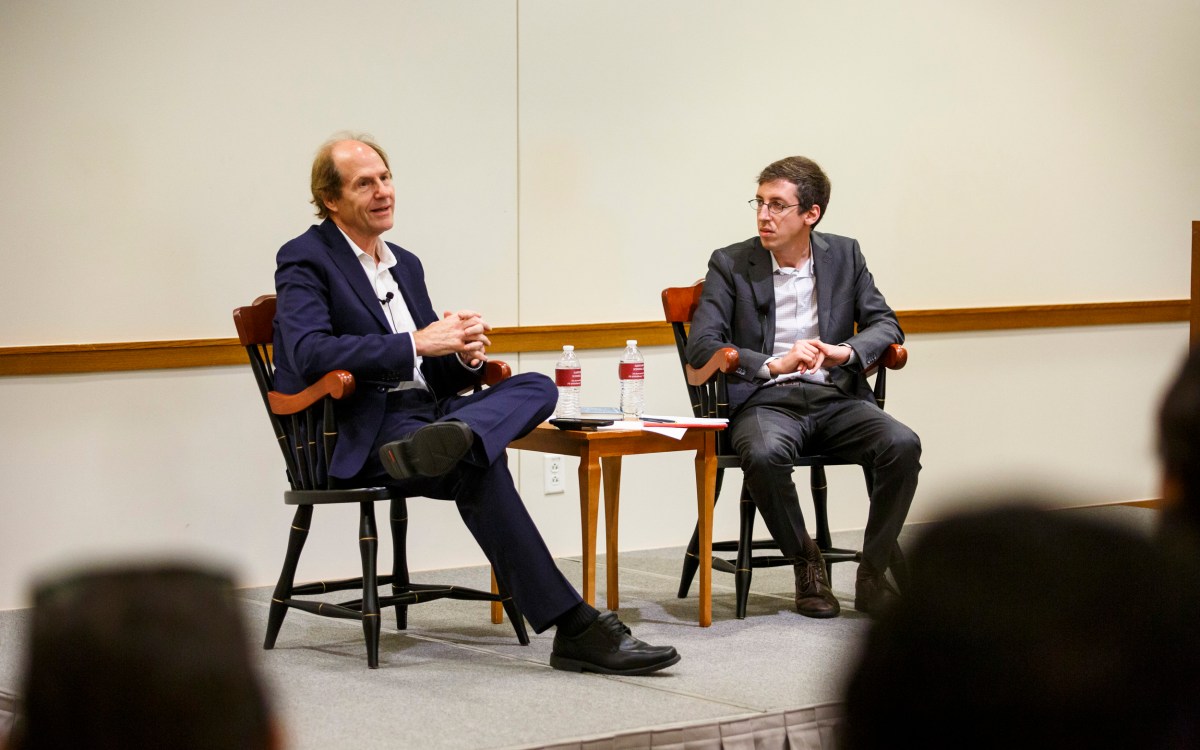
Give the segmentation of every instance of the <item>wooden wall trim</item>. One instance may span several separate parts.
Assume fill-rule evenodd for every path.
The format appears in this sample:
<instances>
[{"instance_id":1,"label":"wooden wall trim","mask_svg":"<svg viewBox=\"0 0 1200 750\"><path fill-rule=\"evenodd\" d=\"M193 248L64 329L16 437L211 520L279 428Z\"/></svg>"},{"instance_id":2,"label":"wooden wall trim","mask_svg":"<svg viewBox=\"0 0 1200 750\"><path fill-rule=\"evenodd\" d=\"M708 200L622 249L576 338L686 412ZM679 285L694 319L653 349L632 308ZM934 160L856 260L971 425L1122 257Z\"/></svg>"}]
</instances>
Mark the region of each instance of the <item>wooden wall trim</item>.
<instances>
[{"instance_id":1,"label":"wooden wall trim","mask_svg":"<svg viewBox=\"0 0 1200 750\"><path fill-rule=\"evenodd\" d=\"M1139 324L1188 321L1190 301L1186 300L1170 300L1018 306L901 311L896 313L906 334L1026 329L1033 328Z\"/></svg>"},{"instance_id":2,"label":"wooden wall trim","mask_svg":"<svg viewBox=\"0 0 1200 750\"><path fill-rule=\"evenodd\" d=\"M1157 510L1161 510L1166 507L1164 500L1160 498L1154 498L1156 499L1134 500L1122 502L1118 504L1135 507Z\"/></svg>"},{"instance_id":3,"label":"wooden wall trim","mask_svg":"<svg viewBox=\"0 0 1200 750\"><path fill-rule=\"evenodd\" d=\"M0 376L58 374L96 372L166 369L247 364L246 354L236 338L218 339L17 347L0 349Z\"/></svg>"},{"instance_id":4,"label":"wooden wall trim","mask_svg":"<svg viewBox=\"0 0 1200 750\"><path fill-rule=\"evenodd\" d=\"M1168 507L1166 501L1161 498L1148 498L1139 500L1109 501L1094 502L1077 505L1059 506L1052 507L1051 510L1075 510L1089 508L1096 508L1120 506L1133 507L1154 510L1162 510Z\"/></svg>"},{"instance_id":5,"label":"wooden wall trim","mask_svg":"<svg viewBox=\"0 0 1200 750\"><path fill-rule=\"evenodd\" d=\"M236 338L12 347L0 348L0 376L14 376L184 368L246 364L246 357ZM1191 321L1192 341L1200 327L1189 299L1121 302L898 311L898 317L906 333L942 333L1058 327L1120 325ZM490 337L494 353L557 351L565 343L572 343L580 350L622 347L627 339L637 339L642 346L673 345L672 333L666 322L637 322L495 328ZM1200 294L1197 278L1193 277L1193 294ZM1200 232L1200 221L1193 224L1193 232ZM1200 252L1194 239L1193 254Z\"/></svg>"}]
</instances>

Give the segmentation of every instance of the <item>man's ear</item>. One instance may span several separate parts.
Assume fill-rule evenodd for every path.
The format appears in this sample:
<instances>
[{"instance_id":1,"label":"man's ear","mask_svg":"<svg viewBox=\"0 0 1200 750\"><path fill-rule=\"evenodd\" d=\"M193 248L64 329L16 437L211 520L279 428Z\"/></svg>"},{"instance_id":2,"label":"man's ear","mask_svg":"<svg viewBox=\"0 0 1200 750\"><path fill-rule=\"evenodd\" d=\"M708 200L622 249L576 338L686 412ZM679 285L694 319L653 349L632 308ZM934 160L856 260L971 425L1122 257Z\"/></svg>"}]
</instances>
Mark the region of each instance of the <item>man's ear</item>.
<instances>
[{"instance_id":1,"label":"man's ear","mask_svg":"<svg viewBox=\"0 0 1200 750\"><path fill-rule=\"evenodd\" d=\"M337 206L336 202L326 198L322 201L328 212L332 214L337 212Z\"/></svg>"},{"instance_id":2,"label":"man's ear","mask_svg":"<svg viewBox=\"0 0 1200 750\"><path fill-rule=\"evenodd\" d=\"M803 219L806 225L810 227L816 224L821 215L821 209L819 205L813 204L802 216Z\"/></svg>"}]
</instances>

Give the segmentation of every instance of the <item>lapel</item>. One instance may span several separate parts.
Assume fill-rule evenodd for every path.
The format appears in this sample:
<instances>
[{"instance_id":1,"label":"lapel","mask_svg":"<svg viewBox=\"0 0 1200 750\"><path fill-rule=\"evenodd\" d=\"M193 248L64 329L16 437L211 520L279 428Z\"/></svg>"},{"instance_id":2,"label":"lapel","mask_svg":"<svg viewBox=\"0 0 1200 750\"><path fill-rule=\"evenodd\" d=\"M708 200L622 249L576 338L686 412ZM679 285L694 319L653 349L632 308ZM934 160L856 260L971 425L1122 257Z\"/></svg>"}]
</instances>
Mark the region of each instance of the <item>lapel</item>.
<instances>
[{"instance_id":1,"label":"lapel","mask_svg":"<svg viewBox=\"0 0 1200 750\"><path fill-rule=\"evenodd\" d=\"M763 339L759 348L765 353L771 353L775 336L775 303L774 284L772 278L772 260L769 252L757 238L748 259L748 276L756 306L756 313L759 318Z\"/></svg>"},{"instance_id":2,"label":"lapel","mask_svg":"<svg viewBox=\"0 0 1200 750\"><path fill-rule=\"evenodd\" d=\"M833 276L829 267L831 259L828 253L829 244L820 234L813 232L810 236L810 244L813 261L814 282L816 287L818 324L821 341L836 343L832 341L831 331L833 327L832 316L833 312L831 284ZM822 283L822 279L827 279L831 283Z\"/></svg>"},{"instance_id":3,"label":"lapel","mask_svg":"<svg viewBox=\"0 0 1200 750\"><path fill-rule=\"evenodd\" d=\"M390 332L391 329L384 315L383 308L370 283L356 254L334 222L327 218L319 227L333 264L343 276L369 314L377 321L384 331Z\"/></svg>"},{"instance_id":4,"label":"lapel","mask_svg":"<svg viewBox=\"0 0 1200 750\"><path fill-rule=\"evenodd\" d=\"M418 296L423 290L416 288L408 274L400 272L405 264L405 259L401 256L405 252L397 246L388 243L390 249L398 261L390 270L400 289L401 295L408 309L414 325L418 330L431 323L436 321L436 315L434 320L424 320L414 303Z\"/></svg>"}]
</instances>

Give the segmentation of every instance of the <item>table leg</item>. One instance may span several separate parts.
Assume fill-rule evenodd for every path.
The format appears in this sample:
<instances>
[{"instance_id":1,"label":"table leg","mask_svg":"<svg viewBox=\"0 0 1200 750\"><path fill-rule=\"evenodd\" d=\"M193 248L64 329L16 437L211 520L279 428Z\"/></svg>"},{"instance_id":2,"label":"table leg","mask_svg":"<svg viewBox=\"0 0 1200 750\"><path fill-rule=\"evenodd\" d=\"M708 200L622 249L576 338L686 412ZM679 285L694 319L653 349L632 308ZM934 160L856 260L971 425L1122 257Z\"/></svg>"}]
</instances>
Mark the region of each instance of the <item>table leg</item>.
<instances>
[{"instance_id":1,"label":"table leg","mask_svg":"<svg viewBox=\"0 0 1200 750\"><path fill-rule=\"evenodd\" d=\"M604 499L605 497L607 606L609 610L619 610L618 565L618 520L621 465L621 455L601 458Z\"/></svg>"},{"instance_id":2,"label":"table leg","mask_svg":"<svg viewBox=\"0 0 1200 750\"><path fill-rule=\"evenodd\" d=\"M698 510L699 558L702 562L699 567L700 586L699 623L701 627L710 627L712 620L712 594L711 589L712 529L717 465L716 456L716 431L706 430L704 448L696 452L695 467Z\"/></svg>"},{"instance_id":3,"label":"table leg","mask_svg":"<svg viewBox=\"0 0 1200 750\"><path fill-rule=\"evenodd\" d=\"M588 450L584 450L580 457L580 463L578 471L582 536L583 576L583 585L582 598L590 605L595 606L595 588L596 544L601 476L599 457Z\"/></svg>"}]
</instances>

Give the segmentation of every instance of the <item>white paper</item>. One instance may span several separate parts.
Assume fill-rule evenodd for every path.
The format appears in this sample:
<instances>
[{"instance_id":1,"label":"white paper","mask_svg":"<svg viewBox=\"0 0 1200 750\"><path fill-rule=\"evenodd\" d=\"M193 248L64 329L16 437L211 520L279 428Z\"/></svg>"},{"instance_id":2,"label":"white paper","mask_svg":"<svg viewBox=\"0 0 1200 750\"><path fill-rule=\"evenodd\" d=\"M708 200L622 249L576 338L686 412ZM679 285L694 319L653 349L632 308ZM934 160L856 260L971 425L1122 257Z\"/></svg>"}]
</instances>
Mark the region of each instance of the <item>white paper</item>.
<instances>
[{"instance_id":1,"label":"white paper","mask_svg":"<svg viewBox=\"0 0 1200 750\"><path fill-rule=\"evenodd\" d=\"M676 440L681 440L687 432L688 426L677 427L668 422L650 422L627 420L619 420L610 425L598 427L599 431L613 431L640 430L657 434ZM708 418L678 417L647 415L653 418L681 422L687 425L717 426L726 424L729 420L722 418Z\"/></svg>"}]
</instances>

